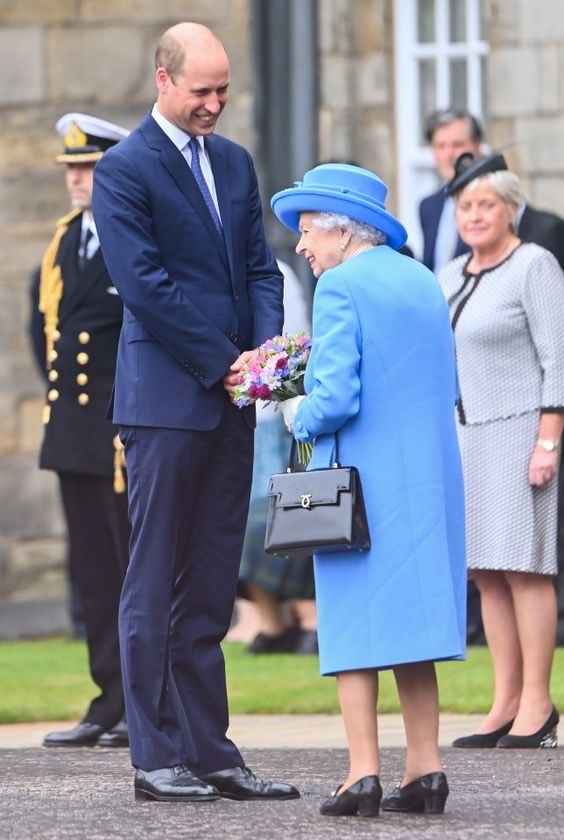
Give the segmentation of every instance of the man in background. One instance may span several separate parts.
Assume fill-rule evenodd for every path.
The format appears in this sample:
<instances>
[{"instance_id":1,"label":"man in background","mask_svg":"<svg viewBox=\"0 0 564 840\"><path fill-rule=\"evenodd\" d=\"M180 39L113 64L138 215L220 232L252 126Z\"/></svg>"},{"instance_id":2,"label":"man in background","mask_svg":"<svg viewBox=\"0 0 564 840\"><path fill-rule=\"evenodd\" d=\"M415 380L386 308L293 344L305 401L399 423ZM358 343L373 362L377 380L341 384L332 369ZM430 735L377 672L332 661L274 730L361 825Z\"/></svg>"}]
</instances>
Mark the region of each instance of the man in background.
<instances>
[{"instance_id":1,"label":"man in background","mask_svg":"<svg viewBox=\"0 0 564 840\"><path fill-rule=\"evenodd\" d=\"M129 531L122 454L113 442L118 431L105 419L114 379L116 353L123 312L122 303L110 278L101 253L91 206L94 167L105 151L130 133L121 127L87 115L73 113L62 116L55 127L64 140L64 150L55 160L63 165L72 210L58 221L54 238L47 249L33 284L31 329L36 356L47 380L47 395L43 413L44 435L40 453L40 467L57 472L67 527L72 579L76 582L82 609L91 677L102 693L92 700L81 722L71 730L49 733L43 742L46 747L128 746L121 674L118 635L119 596L127 564Z\"/></svg>"}]
</instances>

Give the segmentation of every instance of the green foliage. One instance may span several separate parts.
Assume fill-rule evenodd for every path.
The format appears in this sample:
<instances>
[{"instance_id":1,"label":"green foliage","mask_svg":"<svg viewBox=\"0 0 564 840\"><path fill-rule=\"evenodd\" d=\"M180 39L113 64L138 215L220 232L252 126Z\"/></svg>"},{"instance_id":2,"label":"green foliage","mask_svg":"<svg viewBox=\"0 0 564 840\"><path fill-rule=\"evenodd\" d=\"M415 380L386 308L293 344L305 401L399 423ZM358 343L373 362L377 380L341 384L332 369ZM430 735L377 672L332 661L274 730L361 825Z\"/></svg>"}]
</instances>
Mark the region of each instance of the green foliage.
<instances>
[{"instance_id":1,"label":"green foliage","mask_svg":"<svg viewBox=\"0 0 564 840\"><path fill-rule=\"evenodd\" d=\"M96 692L88 674L86 651L84 643L59 638L45 640L8 642L0 642L0 723L79 719ZM235 714L288 714L339 713L334 679L319 677L317 657L288 655L252 656L245 654L243 644L224 644L231 712ZM485 713L491 701L492 683L491 665L487 648L469 648L467 662L440 662L437 667L440 687L441 709L446 712L465 713ZM399 712L399 706L392 672L383 672L380 676L379 710L384 713ZM553 699L557 707L564 710L564 648L556 651L552 685Z\"/></svg>"}]
</instances>

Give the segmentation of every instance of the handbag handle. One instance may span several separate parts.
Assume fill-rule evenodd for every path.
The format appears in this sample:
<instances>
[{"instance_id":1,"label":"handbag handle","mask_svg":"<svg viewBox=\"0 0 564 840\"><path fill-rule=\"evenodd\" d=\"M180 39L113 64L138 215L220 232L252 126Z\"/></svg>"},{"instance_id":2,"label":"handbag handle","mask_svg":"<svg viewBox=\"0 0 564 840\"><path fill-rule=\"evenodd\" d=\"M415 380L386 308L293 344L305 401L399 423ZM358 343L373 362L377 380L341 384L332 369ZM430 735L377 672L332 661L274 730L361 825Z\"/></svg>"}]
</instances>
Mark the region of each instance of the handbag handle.
<instances>
[{"instance_id":1,"label":"handbag handle","mask_svg":"<svg viewBox=\"0 0 564 840\"><path fill-rule=\"evenodd\" d=\"M288 466L286 470L287 473L305 471L305 467L300 464L303 469L296 469L295 465L300 463L297 459L297 441L293 436L291 446ZM335 445L335 456L332 467L336 469L341 467L338 450L339 440L338 431L334 433Z\"/></svg>"}]
</instances>

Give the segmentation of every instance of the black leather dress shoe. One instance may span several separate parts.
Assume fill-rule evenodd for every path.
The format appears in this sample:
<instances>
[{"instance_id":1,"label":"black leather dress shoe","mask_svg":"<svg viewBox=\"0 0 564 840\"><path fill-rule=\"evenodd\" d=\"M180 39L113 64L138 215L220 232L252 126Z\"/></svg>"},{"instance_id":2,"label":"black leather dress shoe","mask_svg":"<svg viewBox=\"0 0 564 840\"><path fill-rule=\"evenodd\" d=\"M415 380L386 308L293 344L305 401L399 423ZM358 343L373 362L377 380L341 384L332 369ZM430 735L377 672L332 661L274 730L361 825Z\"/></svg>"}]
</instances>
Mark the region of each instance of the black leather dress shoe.
<instances>
[{"instance_id":1,"label":"black leather dress shoe","mask_svg":"<svg viewBox=\"0 0 564 840\"><path fill-rule=\"evenodd\" d=\"M294 646L294 653L301 655L309 655L313 654L315 655L319 653L317 632L312 630L302 630Z\"/></svg>"},{"instance_id":2,"label":"black leather dress shoe","mask_svg":"<svg viewBox=\"0 0 564 840\"><path fill-rule=\"evenodd\" d=\"M185 765L178 765L173 767L147 771L137 769L134 782L135 798L139 800L174 801L188 801L201 802L218 800L220 796L218 791L213 785L205 783L191 772Z\"/></svg>"},{"instance_id":3,"label":"black leather dress shoe","mask_svg":"<svg viewBox=\"0 0 564 840\"><path fill-rule=\"evenodd\" d=\"M284 783L266 781L259 778L247 767L236 767L225 770L202 775L202 779L216 787L223 798L238 800L274 799L285 800L299 798L301 793L294 786Z\"/></svg>"},{"instance_id":4,"label":"black leather dress shoe","mask_svg":"<svg viewBox=\"0 0 564 840\"><path fill-rule=\"evenodd\" d=\"M126 720L121 720L111 729L103 733L99 738L97 744L103 747L128 747L129 745L128 730Z\"/></svg>"},{"instance_id":5,"label":"black leather dress shoe","mask_svg":"<svg viewBox=\"0 0 564 840\"><path fill-rule=\"evenodd\" d=\"M75 747L94 746L98 741L100 737L106 730L104 726L87 722L82 722L70 730L53 732L48 734L43 741L44 747Z\"/></svg>"}]
</instances>

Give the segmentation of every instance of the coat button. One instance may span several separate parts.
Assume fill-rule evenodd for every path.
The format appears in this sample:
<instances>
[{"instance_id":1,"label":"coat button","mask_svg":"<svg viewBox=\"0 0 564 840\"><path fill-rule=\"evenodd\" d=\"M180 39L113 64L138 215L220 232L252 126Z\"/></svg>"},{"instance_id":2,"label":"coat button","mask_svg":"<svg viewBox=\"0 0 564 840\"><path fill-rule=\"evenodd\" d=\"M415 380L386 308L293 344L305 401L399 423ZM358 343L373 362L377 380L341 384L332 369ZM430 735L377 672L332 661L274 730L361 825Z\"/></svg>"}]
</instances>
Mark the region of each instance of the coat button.
<instances>
[{"instance_id":1,"label":"coat button","mask_svg":"<svg viewBox=\"0 0 564 840\"><path fill-rule=\"evenodd\" d=\"M61 336L61 334L59 330L58 329L54 329L51 334L52 339L55 341L59 340Z\"/></svg>"},{"instance_id":2,"label":"coat button","mask_svg":"<svg viewBox=\"0 0 564 840\"><path fill-rule=\"evenodd\" d=\"M238 335L233 333L229 335L231 341L236 342L238 339Z\"/></svg>"},{"instance_id":3,"label":"coat button","mask_svg":"<svg viewBox=\"0 0 564 840\"><path fill-rule=\"evenodd\" d=\"M48 356L48 361L51 362L55 361L58 357L58 354L56 350L53 349L49 351Z\"/></svg>"},{"instance_id":4,"label":"coat button","mask_svg":"<svg viewBox=\"0 0 564 840\"><path fill-rule=\"evenodd\" d=\"M87 405L89 403L90 399L89 395L86 393L80 393L77 399L79 404L83 406Z\"/></svg>"},{"instance_id":5,"label":"coat button","mask_svg":"<svg viewBox=\"0 0 564 840\"><path fill-rule=\"evenodd\" d=\"M79 343L84 345L90 342L90 334L86 331L81 331L78 335L78 339Z\"/></svg>"},{"instance_id":6,"label":"coat button","mask_svg":"<svg viewBox=\"0 0 564 840\"><path fill-rule=\"evenodd\" d=\"M59 375L57 371L53 369L48 372L48 379L50 382L54 382L58 379Z\"/></svg>"},{"instance_id":7,"label":"coat button","mask_svg":"<svg viewBox=\"0 0 564 840\"><path fill-rule=\"evenodd\" d=\"M83 386L87 384L88 382L88 378L87 374L83 373L79 373L76 377L76 381L78 385Z\"/></svg>"},{"instance_id":8,"label":"coat button","mask_svg":"<svg viewBox=\"0 0 564 840\"><path fill-rule=\"evenodd\" d=\"M58 390L54 389L50 389L47 394L48 400L52 402L57 400L59 396L59 394Z\"/></svg>"},{"instance_id":9,"label":"coat button","mask_svg":"<svg viewBox=\"0 0 564 840\"><path fill-rule=\"evenodd\" d=\"M85 365L88 363L89 359L89 355L85 352L79 352L76 357L77 362L81 365Z\"/></svg>"}]
</instances>

